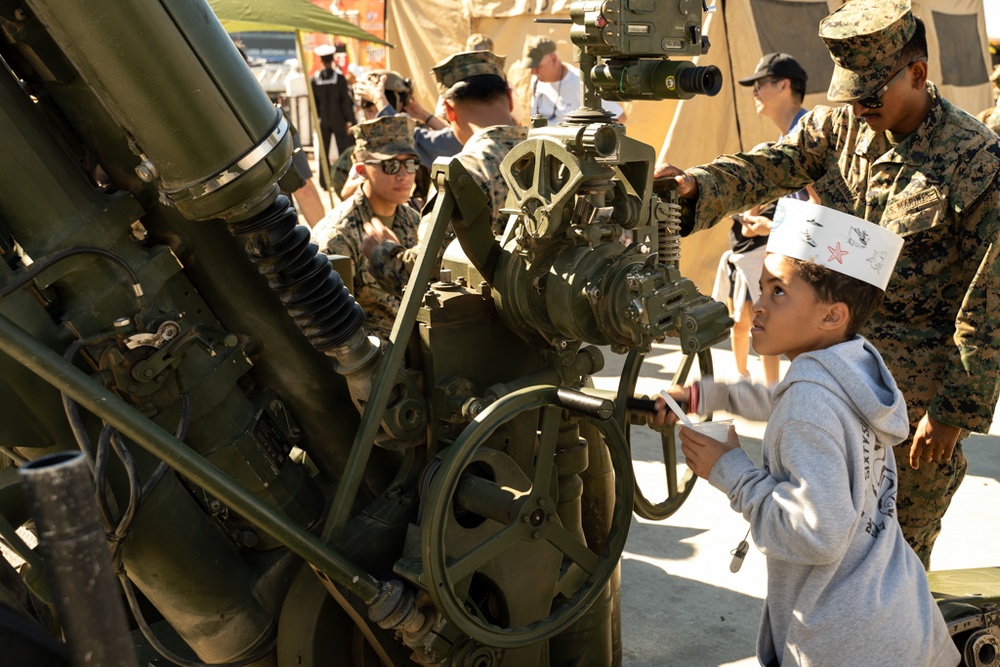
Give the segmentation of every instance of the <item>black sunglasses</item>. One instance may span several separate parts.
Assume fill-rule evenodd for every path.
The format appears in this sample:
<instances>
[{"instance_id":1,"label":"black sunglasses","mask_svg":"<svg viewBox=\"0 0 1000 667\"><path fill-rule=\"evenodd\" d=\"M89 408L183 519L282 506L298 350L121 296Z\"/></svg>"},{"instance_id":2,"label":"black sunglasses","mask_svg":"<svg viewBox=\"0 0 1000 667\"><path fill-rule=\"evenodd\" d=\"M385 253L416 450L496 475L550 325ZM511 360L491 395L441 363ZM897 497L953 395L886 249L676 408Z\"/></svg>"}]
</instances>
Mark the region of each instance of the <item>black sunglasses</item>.
<instances>
[{"instance_id":1,"label":"black sunglasses","mask_svg":"<svg viewBox=\"0 0 1000 667\"><path fill-rule=\"evenodd\" d=\"M364 162L371 165L380 164L383 172L388 175L393 175L399 172L400 168L404 168L407 174L414 174L418 171L420 164L418 159L413 158L409 158L404 160L391 159L381 160L365 160Z\"/></svg>"},{"instance_id":2,"label":"black sunglasses","mask_svg":"<svg viewBox=\"0 0 1000 667\"><path fill-rule=\"evenodd\" d=\"M865 108L874 109L882 108L883 104L881 98L889 89L911 66L917 62L925 61L925 58L919 58L912 61L902 68L894 75L879 89L872 94L863 98L860 98L856 101Z\"/></svg>"},{"instance_id":3,"label":"black sunglasses","mask_svg":"<svg viewBox=\"0 0 1000 667\"><path fill-rule=\"evenodd\" d=\"M759 92L763 85L768 83L773 84L777 83L781 79L772 77L770 77L763 79L759 79L753 82L752 89L754 93Z\"/></svg>"}]
</instances>

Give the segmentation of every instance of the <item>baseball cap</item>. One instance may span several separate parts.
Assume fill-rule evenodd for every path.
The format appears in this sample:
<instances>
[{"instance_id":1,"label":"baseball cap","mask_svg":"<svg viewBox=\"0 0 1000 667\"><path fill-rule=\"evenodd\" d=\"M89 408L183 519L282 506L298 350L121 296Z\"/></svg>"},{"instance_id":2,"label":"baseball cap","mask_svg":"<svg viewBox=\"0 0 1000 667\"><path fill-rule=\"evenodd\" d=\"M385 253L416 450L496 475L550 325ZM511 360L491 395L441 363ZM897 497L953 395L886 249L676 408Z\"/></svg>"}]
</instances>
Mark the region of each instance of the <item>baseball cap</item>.
<instances>
[{"instance_id":1,"label":"baseball cap","mask_svg":"<svg viewBox=\"0 0 1000 667\"><path fill-rule=\"evenodd\" d=\"M557 48L556 43L551 39L542 35L529 35L525 42L523 57L520 64L527 69L534 69L538 67L541 61L546 55L556 52Z\"/></svg>"},{"instance_id":2,"label":"baseball cap","mask_svg":"<svg viewBox=\"0 0 1000 667\"><path fill-rule=\"evenodd\" d=\"M758 63L753 75L737 80L742 86L750 86L760 79L771 78L808 80L807 74L795 58L788 54L777 52L764 55Z\"/></svg>"},{"instance_id":3,"label":"baseball cap","mask_svg":"<svg viewBox=\"0 0 1000 667\"><path fill-rule=\"evenodd\" d=\"M890 77L898 59L898 55L916 31L916 23L909 0L867 0L863 2L848 2L821 21L819 35L825 43L835 63L827 97L834 102L850 102L871 95Z\"/></svg>"},{"instance_id":4,"label":"baseball cap","mask_svg":"<svg viewBox=\"0 0 1000 667\"><path fill-rule=\"evenodd\" d=\"M395 158L400 155L417 154L414 144L414 131L417 123L407 116L402 115L382 117L360 123L351 128L352 133L356 139L354 154L356 159L366 155L379 160Z\"/></svg>"}]
</instances>

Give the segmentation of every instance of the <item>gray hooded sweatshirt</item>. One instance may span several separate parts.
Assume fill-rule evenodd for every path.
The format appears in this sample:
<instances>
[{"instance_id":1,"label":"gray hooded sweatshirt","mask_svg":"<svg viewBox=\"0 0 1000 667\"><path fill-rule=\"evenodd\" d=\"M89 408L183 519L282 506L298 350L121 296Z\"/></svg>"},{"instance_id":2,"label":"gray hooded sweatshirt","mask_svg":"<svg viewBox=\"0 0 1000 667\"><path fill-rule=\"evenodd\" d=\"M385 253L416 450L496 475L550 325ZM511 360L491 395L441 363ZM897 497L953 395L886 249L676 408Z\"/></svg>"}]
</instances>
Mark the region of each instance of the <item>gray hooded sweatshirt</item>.
<instances>
[{"instance_id":1,"label":"gray hooded sweatshirt","mask_svg":"<svg viewBox=\"0 0 1000 667\"><path fill-rule=\"evenodd\" d=\"M876 349L859 335L845 343L797 356L770 398L766 388L744 383L729 385L702 380L699 411L723 410L768 422L763 441L763 468L758 468L741 448L725 453L711 469L709 483L726 493L733 507L750 522L754 542L767 559L767 593L757 645L760 663L816 667L904 665L908 667L954 667L961 659L932 596L922 564L904 539L895 514L896 471L892 447L909 436L905 401Z\"/></svg>"}]
</instances>

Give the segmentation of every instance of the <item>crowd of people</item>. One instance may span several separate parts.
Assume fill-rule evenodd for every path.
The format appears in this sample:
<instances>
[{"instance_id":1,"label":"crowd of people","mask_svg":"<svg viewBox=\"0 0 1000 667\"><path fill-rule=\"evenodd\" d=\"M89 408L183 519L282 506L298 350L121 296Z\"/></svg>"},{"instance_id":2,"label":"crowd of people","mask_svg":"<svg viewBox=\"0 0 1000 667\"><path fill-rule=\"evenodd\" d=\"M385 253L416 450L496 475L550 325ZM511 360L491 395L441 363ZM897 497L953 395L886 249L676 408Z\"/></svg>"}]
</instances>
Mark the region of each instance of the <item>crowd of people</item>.
<instances>
[{"instance_id":1,"label":"crowd of people","mask_svg":"<svg viewBox=\"0 0 1000 667\"><path fill-rule=\"evenodd\" d=\"M731 248L720 260L714 297L728 302L734 322L732 345L740 378L707 378L669 391L694 414L721 409L767 421L763 466L757 467L742 452L734 430L724 443L685 428L680 435L689 467L727 495L768 557L769 583L757 653L763 665L873 664L876 655L895 665L956 665L960 660L929 592L925 573L943 516L967 469L961 442L971 433L989 430L1000 389L1000 139L987 125L950 103L929 79L926 28L905 0L845 3L817 26L836 66L827 91L832 105L803 108L808 75L791 53L769 53L739 83L751 90L757 112L777 128L777 141L685 169L663 162L654 176L674 182L682 203L682 235L693 234L726 220L731 226ZM362 116L344 121L349 138L321 118L322 140L334 135L341 154L332 169L331 186L340 203L312 230L322 251L351 259L354 296L367 312L369 332L386 340L419 246L420 209L426 200L427 170L437 157L456 156L493 205L492 231L501 235L507 189L498 164L527 135L504 64L486 37L476 35L465 48L433 67L438 99L433 111L421 105L410 81L392 71L375 71L353 83ZM527 104L531 115L557 124L581 104L580 72L560 59L552 39L529 37L519 67L531 73ZM337 108L336 76L326 75L320 109ZM751 340L764 365L762 381L755 383L746 364ZM648 421L656 427L675 422L660 398ZM627 122L621 106L607 104L608 122ZM784 379L777 374L780 355L792 362ZM990 123L1000 112L987 110L980 117Z\"/></svg>"}]
</instances>

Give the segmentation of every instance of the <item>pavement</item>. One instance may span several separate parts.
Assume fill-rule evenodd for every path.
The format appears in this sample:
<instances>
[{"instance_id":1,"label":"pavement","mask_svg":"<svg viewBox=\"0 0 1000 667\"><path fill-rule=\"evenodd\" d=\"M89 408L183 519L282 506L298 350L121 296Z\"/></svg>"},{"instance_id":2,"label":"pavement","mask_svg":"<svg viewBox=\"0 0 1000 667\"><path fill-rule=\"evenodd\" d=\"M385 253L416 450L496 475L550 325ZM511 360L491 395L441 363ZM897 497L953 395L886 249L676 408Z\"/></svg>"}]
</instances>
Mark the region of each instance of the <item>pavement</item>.
<instances>
[{"instance_id":1,"label":"pavement","mask_svg":"<svg viewBox=\"0 0 1000 667\"><path fill-rule=\"evenodd\" d=\"M755 667L755 642L766 586L765 558L747 537L751 547L738 574L730 572L731 552L746 535L748 523L730 508L726 496L700 479L689 497L676 513L660 523L634 517L622 559L621 586L623 667ZM1000 566L1000 533L997 529L997 509L1000 505L1000 410L988 435L972 435L963 445L970 469L946 516L932 559L932 570L945 570ZM665 498L665 476L658 434L645 427L634 426L631 433L635 473L645 496L655 501ZM670 383L682 359L678 346L669 342L655 346L644 362L636 391L653 395ZM733 418L742 445L759 464L764 424L717 412L716 419ZM623 358L604 350L607 365L594 381L599 388L616 389ZM736 377L732 353L725 342L712 352L716 378ZM751 352L749 368L752 375L762 375L760 360ZM782 360L782 374L789 364ZM681 462L678 475L686 468ZM699 376L696 368L690 378Z\"/></svg>"}]
</instances>

